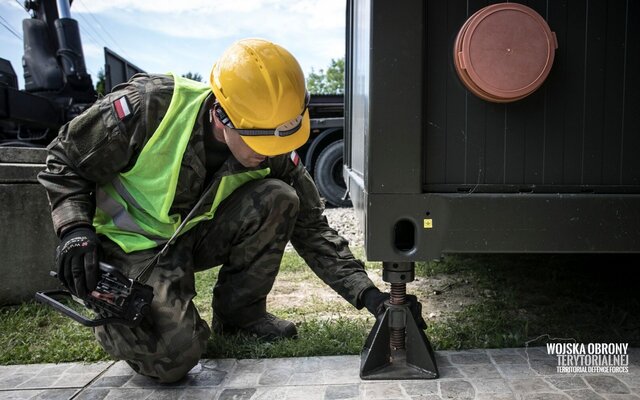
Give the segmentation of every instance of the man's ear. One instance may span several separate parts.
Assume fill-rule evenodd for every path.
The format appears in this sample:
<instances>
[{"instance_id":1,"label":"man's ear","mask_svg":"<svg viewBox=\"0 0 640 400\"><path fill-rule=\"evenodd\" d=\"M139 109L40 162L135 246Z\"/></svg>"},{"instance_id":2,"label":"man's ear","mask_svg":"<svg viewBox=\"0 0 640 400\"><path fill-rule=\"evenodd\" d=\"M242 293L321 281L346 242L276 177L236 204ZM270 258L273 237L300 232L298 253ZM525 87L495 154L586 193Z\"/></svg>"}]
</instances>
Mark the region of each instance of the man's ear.
<instances>
[{"instance_id":1,"label":"man's ear","mask_svg":"<svg viewBox=\"0 0 640 400\"><path fill-rule=\"evenodd\" d=\"M214 125L217 127L219 127L222 125L217 116L214 108L213 107L209 109L209 121Z\"/></svg>"},{"instance_id":2,"label":"man's ear","mask_svg":"<svg viewBox=\"0 0 640 400\"><path fill-rule=\"evenodd\" d=\"M217 116L213 108L209 110L210 122L212 123L213 133L216 139L221 142L226 144L226 139L224 131L224 126Z\"/></svg>"}]
</instances>

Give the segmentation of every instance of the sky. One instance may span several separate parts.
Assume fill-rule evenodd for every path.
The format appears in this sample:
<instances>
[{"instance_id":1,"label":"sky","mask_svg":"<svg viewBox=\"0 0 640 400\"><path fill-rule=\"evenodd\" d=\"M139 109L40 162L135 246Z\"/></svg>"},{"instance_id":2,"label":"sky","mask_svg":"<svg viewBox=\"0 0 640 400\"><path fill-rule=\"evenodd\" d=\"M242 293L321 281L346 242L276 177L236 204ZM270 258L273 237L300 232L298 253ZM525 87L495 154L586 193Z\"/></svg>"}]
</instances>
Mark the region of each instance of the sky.
<instances>
[{"instance_id":1,"label":"sky","mask_svg":"<svg viewBox=\"0 0 640 400\"><path fill-rule=\"evenodd\" d=\"M198 73L207 81L213 63L229 45L242 38L257 37L270 40L283 46L297 58L305 74L328 67L332 59L343 58L345 50L345 0L157 0L74 0L71 9L71 16L78 21L88 71L95 82L98 71L104 67L104 50L105 46L145 71L159 73L174 72L179 74ZM22 20L30 17L22 6L23 0L0 0L0 57L10 60L18 77L20 89L24 87L21 59L23 53L22 34Z\"/></svg>"}]
</instances>

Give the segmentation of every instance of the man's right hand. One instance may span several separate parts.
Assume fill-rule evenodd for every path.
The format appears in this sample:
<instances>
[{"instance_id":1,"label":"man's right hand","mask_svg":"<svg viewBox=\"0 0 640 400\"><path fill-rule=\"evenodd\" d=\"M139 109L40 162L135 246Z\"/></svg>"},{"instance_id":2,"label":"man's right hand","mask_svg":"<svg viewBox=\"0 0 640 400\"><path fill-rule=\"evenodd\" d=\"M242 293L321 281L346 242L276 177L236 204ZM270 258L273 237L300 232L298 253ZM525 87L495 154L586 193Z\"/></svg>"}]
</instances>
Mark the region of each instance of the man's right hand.
<instances>
[{"instance_id":1,"label":"man's right hand","mask_svg":"<svg viewBox=\"0 0 640 400\"><path fill-rule=\"evenodd\" d=\"M364 305L369 311L372 314L377 318L383 314L386 309L384 306L384 302L389 300L391 294L382 292L378 289L374 287L366 290L363 294L363 301ZM422 316L422 305L417 299L415 295L406 295L406 299L410 310L418 327L423 330L427 328L426 323Z\"/></svg>"},{"instance_id":2,"label":"man's right hand","mask_svg":"<svg viewBox=\"0 0 640 400\"><path fill-rule=\"evenodd\" d=\"M96 286L98 278L98 267L100 246L100 242L93 228L84 224L83 226L73 228L64 234L57 249L56 261L56 265L58 272L58 277L64 286L72 293L81 298L85 298Z\"/></svg>"}]
</instances>

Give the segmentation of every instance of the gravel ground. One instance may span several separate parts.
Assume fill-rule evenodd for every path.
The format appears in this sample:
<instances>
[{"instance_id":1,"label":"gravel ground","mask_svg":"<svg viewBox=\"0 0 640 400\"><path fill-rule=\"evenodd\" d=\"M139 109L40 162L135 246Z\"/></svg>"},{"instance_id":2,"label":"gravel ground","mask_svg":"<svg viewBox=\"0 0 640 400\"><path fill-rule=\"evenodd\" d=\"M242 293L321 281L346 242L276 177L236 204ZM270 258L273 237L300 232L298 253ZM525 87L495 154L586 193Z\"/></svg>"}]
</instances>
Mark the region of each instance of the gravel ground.
<instances>
[{"instance_id":1,"label":"gravel ground","mask_svg":"<svg viewBox=\"0 0 640 400\"><path fill-rule=\"evenodd\" d=\"M363 247L363 236L353 208L349 207L350 208L326 208L324 213L327 218L329 225L334 229L348 241L351 248L359 247ZM290 243L287 246L287 250L293 249Z\"/></svg>"},{"instance_id":2,"label":"gravel ground","mask_svg":"<svg viewBox=\"0 0 640 400\"><path fill-rule=\"evenodd\" d=\"M358 219L356 218L355 211L352 207L347 208L327 208L324 213L328 220L330 226L334 229L346 239L349 241L350 247L363 247L363 236Z\"/></svg>"}]
</instances>

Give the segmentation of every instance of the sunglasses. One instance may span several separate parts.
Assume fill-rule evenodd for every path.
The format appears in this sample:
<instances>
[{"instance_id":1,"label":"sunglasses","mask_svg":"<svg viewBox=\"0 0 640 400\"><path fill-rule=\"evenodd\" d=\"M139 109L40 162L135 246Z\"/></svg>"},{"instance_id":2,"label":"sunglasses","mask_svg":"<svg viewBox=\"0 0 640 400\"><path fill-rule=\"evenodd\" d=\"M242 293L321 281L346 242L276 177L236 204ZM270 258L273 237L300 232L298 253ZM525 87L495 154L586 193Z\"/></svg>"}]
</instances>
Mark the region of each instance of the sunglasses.
<instances>
[{"instance_id":1,"label":"sunglasses","mask_svg":"<svg viewBox=\"0 0 640 400\"><path fill-rule=\"evenodd\" d=\"M308 90L305 93L305 102L304 107L300 115L295 118L284 123L273 129L241 129L235 128L224 110L217 101L214 105L214 111L221 123L228 127L233 129L243 136L271 136L284 137L292 135L300 129L304 115L308 107L310 100L310 96Z\"/></svg>"}]
</instances>

